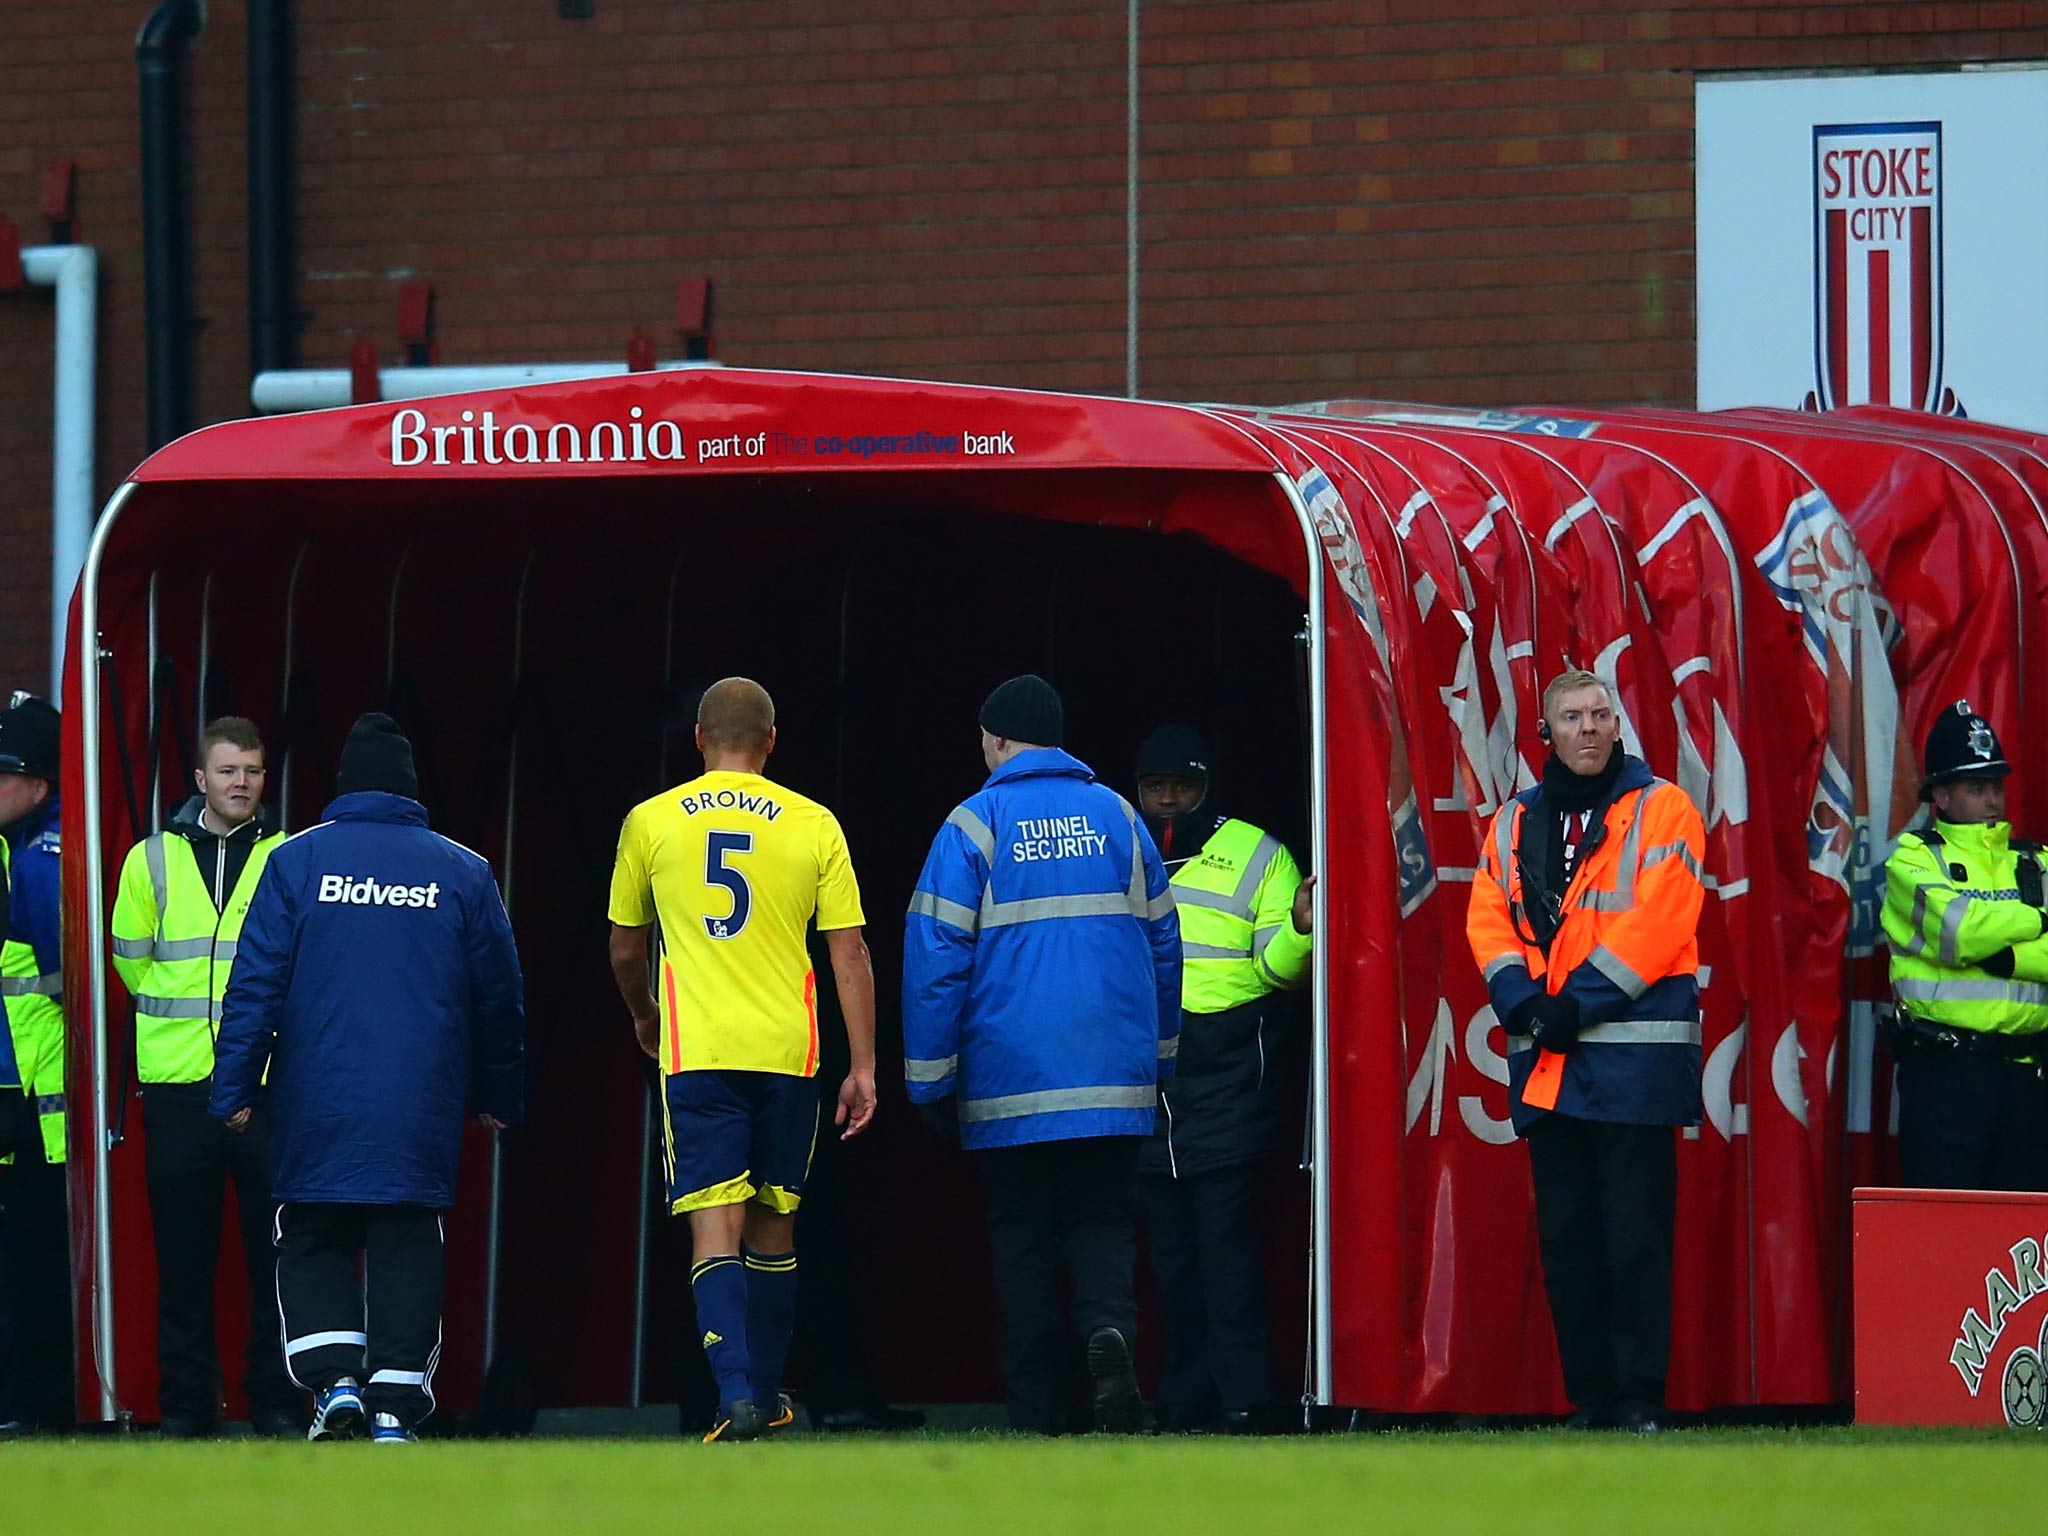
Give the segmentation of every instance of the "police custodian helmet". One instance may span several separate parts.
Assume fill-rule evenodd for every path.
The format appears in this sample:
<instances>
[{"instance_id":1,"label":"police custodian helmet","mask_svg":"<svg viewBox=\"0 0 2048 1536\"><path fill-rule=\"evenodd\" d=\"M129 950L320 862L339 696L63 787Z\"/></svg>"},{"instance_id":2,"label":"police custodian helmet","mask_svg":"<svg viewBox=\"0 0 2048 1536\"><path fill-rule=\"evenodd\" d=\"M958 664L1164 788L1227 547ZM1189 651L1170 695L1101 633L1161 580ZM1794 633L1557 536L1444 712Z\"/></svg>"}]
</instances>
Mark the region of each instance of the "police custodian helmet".
<instances>
[{"instance_id":1,"label":"police custodian helmet","mask_svg":"<svg viewBox=\"0 0 2048 1536\"><path fill-rule=\"evenodd\" d=\"M2007 777L2012 771L2001 744L1987 719L1977 712L1967 699L1960 699L1942 711L1929 734L1924 757L1926 776L1918 796L1924 802L1932 799L1932 789L1941 784L1966 779Z\"/></svg>"}]
</instances>

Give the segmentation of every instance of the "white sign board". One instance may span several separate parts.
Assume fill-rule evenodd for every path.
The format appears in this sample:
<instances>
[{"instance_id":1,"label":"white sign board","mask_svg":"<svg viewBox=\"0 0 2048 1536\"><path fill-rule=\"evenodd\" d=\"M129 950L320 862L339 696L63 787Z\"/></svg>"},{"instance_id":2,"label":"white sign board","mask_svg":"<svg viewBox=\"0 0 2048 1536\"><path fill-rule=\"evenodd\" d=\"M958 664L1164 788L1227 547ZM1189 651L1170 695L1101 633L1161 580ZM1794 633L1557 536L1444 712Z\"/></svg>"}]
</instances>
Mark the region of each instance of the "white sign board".
<instances>
[{"instance_id":1,"label":"white sign board","mask_svg":"<svg viewBox=\"0 0 2048 1536\"><path fill-rule=\"evenodd\" d=\"M1700 79L1696 114L1698 405L1704 409L1754 405L1831 407L1869 402L1938 410L2048 431L2048 123L2048 64L1942 73Z\"/></svg>"}]
</instances>

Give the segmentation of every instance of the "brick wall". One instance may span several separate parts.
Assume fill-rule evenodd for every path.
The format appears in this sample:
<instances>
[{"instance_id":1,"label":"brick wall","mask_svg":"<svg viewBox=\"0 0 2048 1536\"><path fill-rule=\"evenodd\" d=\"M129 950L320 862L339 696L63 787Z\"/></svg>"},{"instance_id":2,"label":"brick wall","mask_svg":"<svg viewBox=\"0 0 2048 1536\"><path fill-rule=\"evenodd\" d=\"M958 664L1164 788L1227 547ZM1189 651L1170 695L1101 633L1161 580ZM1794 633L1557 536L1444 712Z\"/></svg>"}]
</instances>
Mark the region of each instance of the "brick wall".
<instances>
[{"instance_id":1,"label":"brick wall","mask_svg":"<svg viewBox=\"0 0 2048 1536\"><path fill-rule=\"evenodd\" d=\"M409 275L433 279L444 361L619 357L635 322L666 336L677 279L712 276L720 356L745 362L1120 392L1125 376L1125 6L1114 0L696 0L596 0L593 19L566 22L546 0L298 0L302 360L339 366L359 333L393 356L396 286ZM1934 4L1644 6L1629 0L1144 0L1140 391L1162 397L1280 401L1342 394L1414 399L1690 402L1693 361L1691 138L1695 70L1908 64L2048 55L2048 5L2035 0ZM0 213L28 222L44 165L63 155L80 165L79 236L103 251L100 483L106 491L144 450L134 35L148 1L73 0L11 14L0 60ZM247 412L242 4L217 2L191 57L196 393L202 422ZM8 294L0 306L0 688L35 679L45 667L50 303Z\"/></svg>"}]
</instances>

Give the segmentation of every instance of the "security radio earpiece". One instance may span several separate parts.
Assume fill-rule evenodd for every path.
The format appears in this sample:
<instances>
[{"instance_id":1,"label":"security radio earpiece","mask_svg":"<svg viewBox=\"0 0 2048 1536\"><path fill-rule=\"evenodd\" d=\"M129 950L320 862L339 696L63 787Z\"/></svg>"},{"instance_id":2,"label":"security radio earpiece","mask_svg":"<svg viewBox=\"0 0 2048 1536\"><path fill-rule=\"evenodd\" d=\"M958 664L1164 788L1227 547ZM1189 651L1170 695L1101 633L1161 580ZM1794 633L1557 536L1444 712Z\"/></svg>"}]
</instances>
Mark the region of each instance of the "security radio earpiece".
<instances>
[{"instance_id":1,"label":"security radio earpiece","mask_svg":"<svg viewBox=\"0 0 2048 1536\"><path fill-rule=\"evenodd\" d=\"M1553 738L1547 720L1539 720L1537 733L1539 738L1544 744L1550 744Z\"/></svg>"}]
</instances>

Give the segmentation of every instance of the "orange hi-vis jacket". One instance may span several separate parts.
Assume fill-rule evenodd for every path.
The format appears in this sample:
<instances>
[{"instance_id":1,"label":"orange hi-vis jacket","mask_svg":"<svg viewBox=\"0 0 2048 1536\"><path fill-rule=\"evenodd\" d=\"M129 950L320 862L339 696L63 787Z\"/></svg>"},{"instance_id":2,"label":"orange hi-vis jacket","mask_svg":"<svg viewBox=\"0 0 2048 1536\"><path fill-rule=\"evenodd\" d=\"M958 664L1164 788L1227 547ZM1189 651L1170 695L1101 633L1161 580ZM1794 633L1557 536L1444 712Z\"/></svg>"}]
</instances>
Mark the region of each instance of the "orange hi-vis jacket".
<instances>
[{"instance_id":1,"label":"orange hi-vis jacket","mask_svg":"<svg viewBox=\"0 0 2048 1536\"><path fill-rule=\"evenodd\" d=\"M1467 938L1508 1038L1509 1096L1514 1126L1521 1132L1548 1110L1583 1119L1650 1125L1692 1125L1701 1119L1701 1046L1696 929L1704 898L1700 866L1704 837L1701 816L1686 793L1626 757L1608 802L1595 810L1549 944L1543 944L1539 892L1524 890L1525 865L1536 883L1543 879L1544 842L1556 825L1539 786L1516 797L1498 812L1486 837L1468 908ZM1581 1031L1569 1052L1538 1051L1529 1034L1531 1001L1544 991L1576 1006Z\"/></svg>"}]
</instances>

